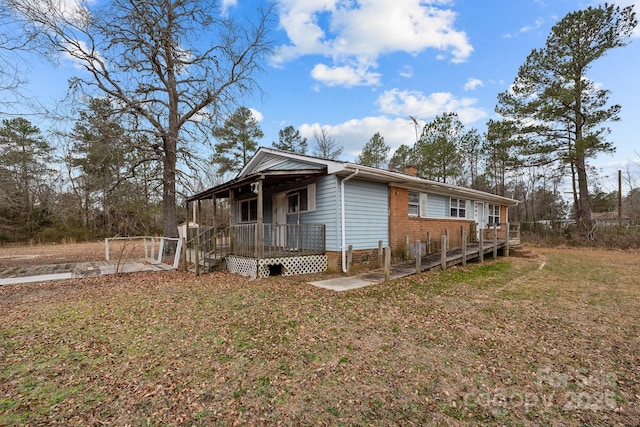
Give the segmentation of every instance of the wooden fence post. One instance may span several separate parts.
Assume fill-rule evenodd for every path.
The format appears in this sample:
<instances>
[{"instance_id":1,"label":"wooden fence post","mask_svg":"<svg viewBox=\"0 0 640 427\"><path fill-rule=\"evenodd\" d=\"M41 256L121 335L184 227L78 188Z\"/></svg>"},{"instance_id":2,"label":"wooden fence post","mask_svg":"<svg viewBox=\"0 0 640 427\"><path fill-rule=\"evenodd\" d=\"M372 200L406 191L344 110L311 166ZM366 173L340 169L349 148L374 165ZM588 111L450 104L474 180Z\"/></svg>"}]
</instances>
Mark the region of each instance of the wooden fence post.
<instances>
[{"instance_id":1,"label":"wooden fence post","mask_svg":"<svg viewBox=\"0 0 640 427\"><path fill-rule=\"evenodd\" d=\"M448 242L447 241L447 236L446 234L441 236L441 269L444 271L446 269L447 249Z\"/></svg>"},{"instance_id":2,"label":"wooden fence post","mask_svg":"<svg viewBox=\"0 0 640 427\"><path fill-rule=\"evenodd\" d=\"M348 245L347 258L347 272L350 272L351 270L352 259L353 253L353 245Z\"/></svg>"},{"instance_id":3,"label":"wooden fence post","mask_svg":"<svg viewBox=\"0 0 640 427\"><path fill-rule=\"evenodd\" d=\"M432 248L430 232L427 232L426 237L426 251L429 256L432 252Z\"/></svg>"},{"instance_id":4,"label":"wooden fence post","mask_svg":"<svg viewBox=\"0 0 640 427\"><path fill-rule=\"evenodd\" d=\"M378 242L378 268L382 268L383 266L384 259L383 248L383 242L384 241L380 240Z\"/></svg>"},{"instance_id":5,"label":"wooden fence post","mask_svg":"<svg viewBox=\"0 0 640 427\"><path fill-rule=\"evenodd\" d=\"M467 233L463 229L462 234L462 265L466 267L467 261Z\"/></svg>"},{"instance_id":6,"label":"wooden fence post","mask_svg":"<svg viewBox=\"0 0 640 427\"><path fill-rule=\"evenodd\" d=\"M497 259L497 224L494 223L493 228L493 258L496 259Z\"/></svg>"},{"instance_id":7,"label":"wooden fence post","mask_svg":"<svg viewBox=\"0 0 640 427\"><path fill-rule=\"evenodd\" d=\"M507 221L506 226L505 235L506 233L505 240L505 248L504 253L505 257L509 257L510 255L510 223L508 222Z\"/></svg>"},{"instance_id":8,"label":"wooden fence post","mask_svg":"<svg viewBox=\"0 0 640 427\"><path fill-rule=\"evenodd\" d=\"M409 235L406 235L405 238L404 254L404 258L405 260L409 260L410 258L410 248Z\"/></svg>"},{"instance_id":9,"label":"wooden fence post","mask_svg":"<svg viewBox=\"0 0 640 427\"><path fill-rule=\"evenodd\" d=\"M421 272L421 263L422 253L421 246L421 242L419 239L416 243L416 274L420 274Z\"/></svg>"},{"instance_id":10,"label":"wooden fence post","mask_svg":"<svg viewBox=\"0 0 640 427\"><path fill-rule=\"evenodd\" d=\"M446 243L445 251L446 250L447 252L450 248L450 245L449 228L445 229Z\"/></svg>"},{"instance_id":11,"label":"wooden fence post","mask_svg":"<svg viewBox=\"0 0 640 427\"><path fill-rule=\"evenodd\" d=\"M387 247L384 248L384 281L387 282L390 280L391 257L391 248L387 246Z\"/></svg>"},{"instance_id":12,"label":"wooden fence post","mask_svg":"<svg viewBox=\"0 0 640 427\"><path fill-rule=\"evenodd\" d=\"M483 263L484 255L484 229L480 229L479 236L479 253L478 257L480 263Z\"/></svg>"}]
</instances>

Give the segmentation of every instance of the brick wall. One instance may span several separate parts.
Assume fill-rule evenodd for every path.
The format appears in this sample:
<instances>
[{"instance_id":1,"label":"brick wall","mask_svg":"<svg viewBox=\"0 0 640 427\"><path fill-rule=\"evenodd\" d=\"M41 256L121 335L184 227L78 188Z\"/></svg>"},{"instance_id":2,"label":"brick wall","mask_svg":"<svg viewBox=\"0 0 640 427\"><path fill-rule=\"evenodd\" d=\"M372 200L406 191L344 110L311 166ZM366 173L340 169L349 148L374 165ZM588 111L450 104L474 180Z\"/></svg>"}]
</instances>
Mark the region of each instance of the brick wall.
<instances>
[{"instance_id":1,"label":"brick wall","mask_svg":"<svg viewBox=\"0 0 640 427\"><path fill-rule=\"evenodd\" d=\"M468 236L471 236L473 220L449 219L437 219L413 217L408 216L408 190L396 187L390 187L389 196L390 215L389 224L389 242L395 259L400 258L404 252L405 238L408 234L411 244L418 240L425 243L428 231L431 235L432 251L436 252L440 251L441 236L445 234L445 230L449 229L449 247L461 247L462 237L462 230L466 231Z\"/></svg>"},{"instance_id":2,"label":"brick wall","mask_svg":"<svg viewBox=\"0 0 640 427\"><path fill-rule=\"evenodd\" d=\"M376 247L375 249L355 250L352 253L352 257L351 264L352 270L373 269L378 268L378 250ZM328 270L334 272L340 272L342 268L342 256L341 252L327 252L328 266Z\"/></svg>"}]
</instances>

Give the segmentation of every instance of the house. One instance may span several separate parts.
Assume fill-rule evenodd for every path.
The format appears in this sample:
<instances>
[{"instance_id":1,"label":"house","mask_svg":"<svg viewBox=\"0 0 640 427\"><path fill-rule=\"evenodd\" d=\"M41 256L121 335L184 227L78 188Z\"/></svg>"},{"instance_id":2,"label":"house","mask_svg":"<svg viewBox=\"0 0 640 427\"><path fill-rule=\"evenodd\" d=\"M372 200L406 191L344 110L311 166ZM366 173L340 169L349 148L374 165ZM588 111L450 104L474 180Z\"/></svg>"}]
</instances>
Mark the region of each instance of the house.
<instances>
[{"instance_id":1,"label":"house","mask_svg":"<svg viewBox=\"0 0 640 427\"><path fill-rule=\"evenodd\" d=\"M348 246L352 248L352 263L366 264L377 258L379 243L390 247L395 257L403 255L407 236L411 242L424 241L429 232L437 246L443 233L449 233L449 247L461 246L463 229L471 239L495 223L504 239L507 228L508 208L517 204L516 200L484 192L418 178L414 174L403 174L355 164L292 153L261 147L234 179L189 197L187 201L189 212L199 211L205 201L213 202L213 218L220 217L216 210L223 199L228 205L228 226L222 227L214 223L203 233L204 222L198 213L195 217L201 228L200 244L210 241L207 251L215 250L218 258L224 256L228 270L251 276L267 276L271 274L297 274L330 270L346 272L346 254Z\"/></svg>"},{"instance_id":2,"label":"house","mask_svg":"<svg viewBox=\"0 0 640 427\"><path fill-rule=\"evenodd\" d=\"M591 218L594 225L599 226L616 226L621 225L626 227L630 225L630 217L626 215L621 215L619 216L617 210L612 212L591 213Z\"/></svg>"}]
</instances>

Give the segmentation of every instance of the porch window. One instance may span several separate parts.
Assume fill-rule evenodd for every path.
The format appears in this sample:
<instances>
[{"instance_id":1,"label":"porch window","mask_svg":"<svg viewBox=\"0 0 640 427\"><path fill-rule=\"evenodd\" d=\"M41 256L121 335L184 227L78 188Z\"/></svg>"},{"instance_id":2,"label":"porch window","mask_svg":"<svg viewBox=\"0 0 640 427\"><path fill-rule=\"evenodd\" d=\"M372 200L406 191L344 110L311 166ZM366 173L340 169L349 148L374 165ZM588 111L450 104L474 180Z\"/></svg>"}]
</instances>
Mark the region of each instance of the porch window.
<instances>
[{"instance_id":1,"label":"porch window","mask_svg":"<svg viewBox=\"0 0 640 427\"><path fill-rule=\"evenodd\" d=\"M240 222L246 223L247 222L257 222L257 198L252 199L242 200L238 203L240 203Z\"/></svg>"},{"instance_id":2,"label":"porch window","mask_svg":"<svg viewBox=\"0 0 640 427\"><path fill-rule=\"evenodd\" d=\"M466 200L454 198L450 198L450 216L456 218L466 218Z\"/></svg>"},{"instance_id":3,"label":"porch window","mask_svg":"<svg viewBox=\"0 0 640 427\"><path fill-rule=\"evenodd\" d=\"M491 225L495 224L499 225L500 223L500 205L496 205L490 204L488 206L488 223Z\"/></svg>"},{"instance_id":4,"label":"porch window","mask_svg":"<svg viewBox=\"0 0 640 427\"><path fill-rule=\"evenodd\" d=\"M293 214L315 211L315 184L311 184L305 187L287 192L287 214Z\"/></svg>"},{"instance_id":5,"label":"porch window","mask_svg":"<svg viewBox=\"0 0 640 427\"><path fill-rule=\"evenodd\" d=\"M304 188L288 194L288 213L292 214L307 211L308 209L308 195L307 190L308 189Z\"/></svg>"}]
</instances>

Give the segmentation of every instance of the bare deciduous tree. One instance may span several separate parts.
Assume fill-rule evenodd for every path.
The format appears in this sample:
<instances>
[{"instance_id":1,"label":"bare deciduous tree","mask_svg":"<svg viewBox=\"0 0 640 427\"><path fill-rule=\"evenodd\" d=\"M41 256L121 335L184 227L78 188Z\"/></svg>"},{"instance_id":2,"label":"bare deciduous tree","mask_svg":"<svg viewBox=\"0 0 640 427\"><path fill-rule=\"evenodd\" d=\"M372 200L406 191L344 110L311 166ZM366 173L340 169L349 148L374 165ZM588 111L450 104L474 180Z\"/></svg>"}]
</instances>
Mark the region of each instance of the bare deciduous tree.
<instances>
[{"instance_id":1,"label":"bare deciduous tree","mask_svg":"<svg viewBox=\"0 0 640 427\"><path fill-rule=\"evenodd\" d=\"M228 10L223 13L218 2L190 0L175 2L163 0L112 0L90 9L77 4L72 8L59 0L26 1L22 0L4 0L28 31L37 32L43 45L72 59L84 68L84 73L70 81L71 87L82 93L108 95L126 112L134 116L149 135L149 142L158 154L163 168L163 220L164 236L177 237L176 181L178 158L190 154L189 144L206 139L215 120L234 108L236 99L259 88L255 79L256 74L262 70L262 59L272 51L269 37L271 9L258 10L254 21L241 22L233 18Z\"/></svg>"},{"instance_id":2,"label":"bare deciduous tree","mask_svg":"<svg viewBox=\"0 0 640 427\"><path fill-rule=\"evenodd\" d=\"M326 128L324 127L314 130L313 134L316 144L313 153L316 156L327 159L337 159L341 154L344 147L335 141L335 139L331 136Z\"/></svg>"}]
</instances>

